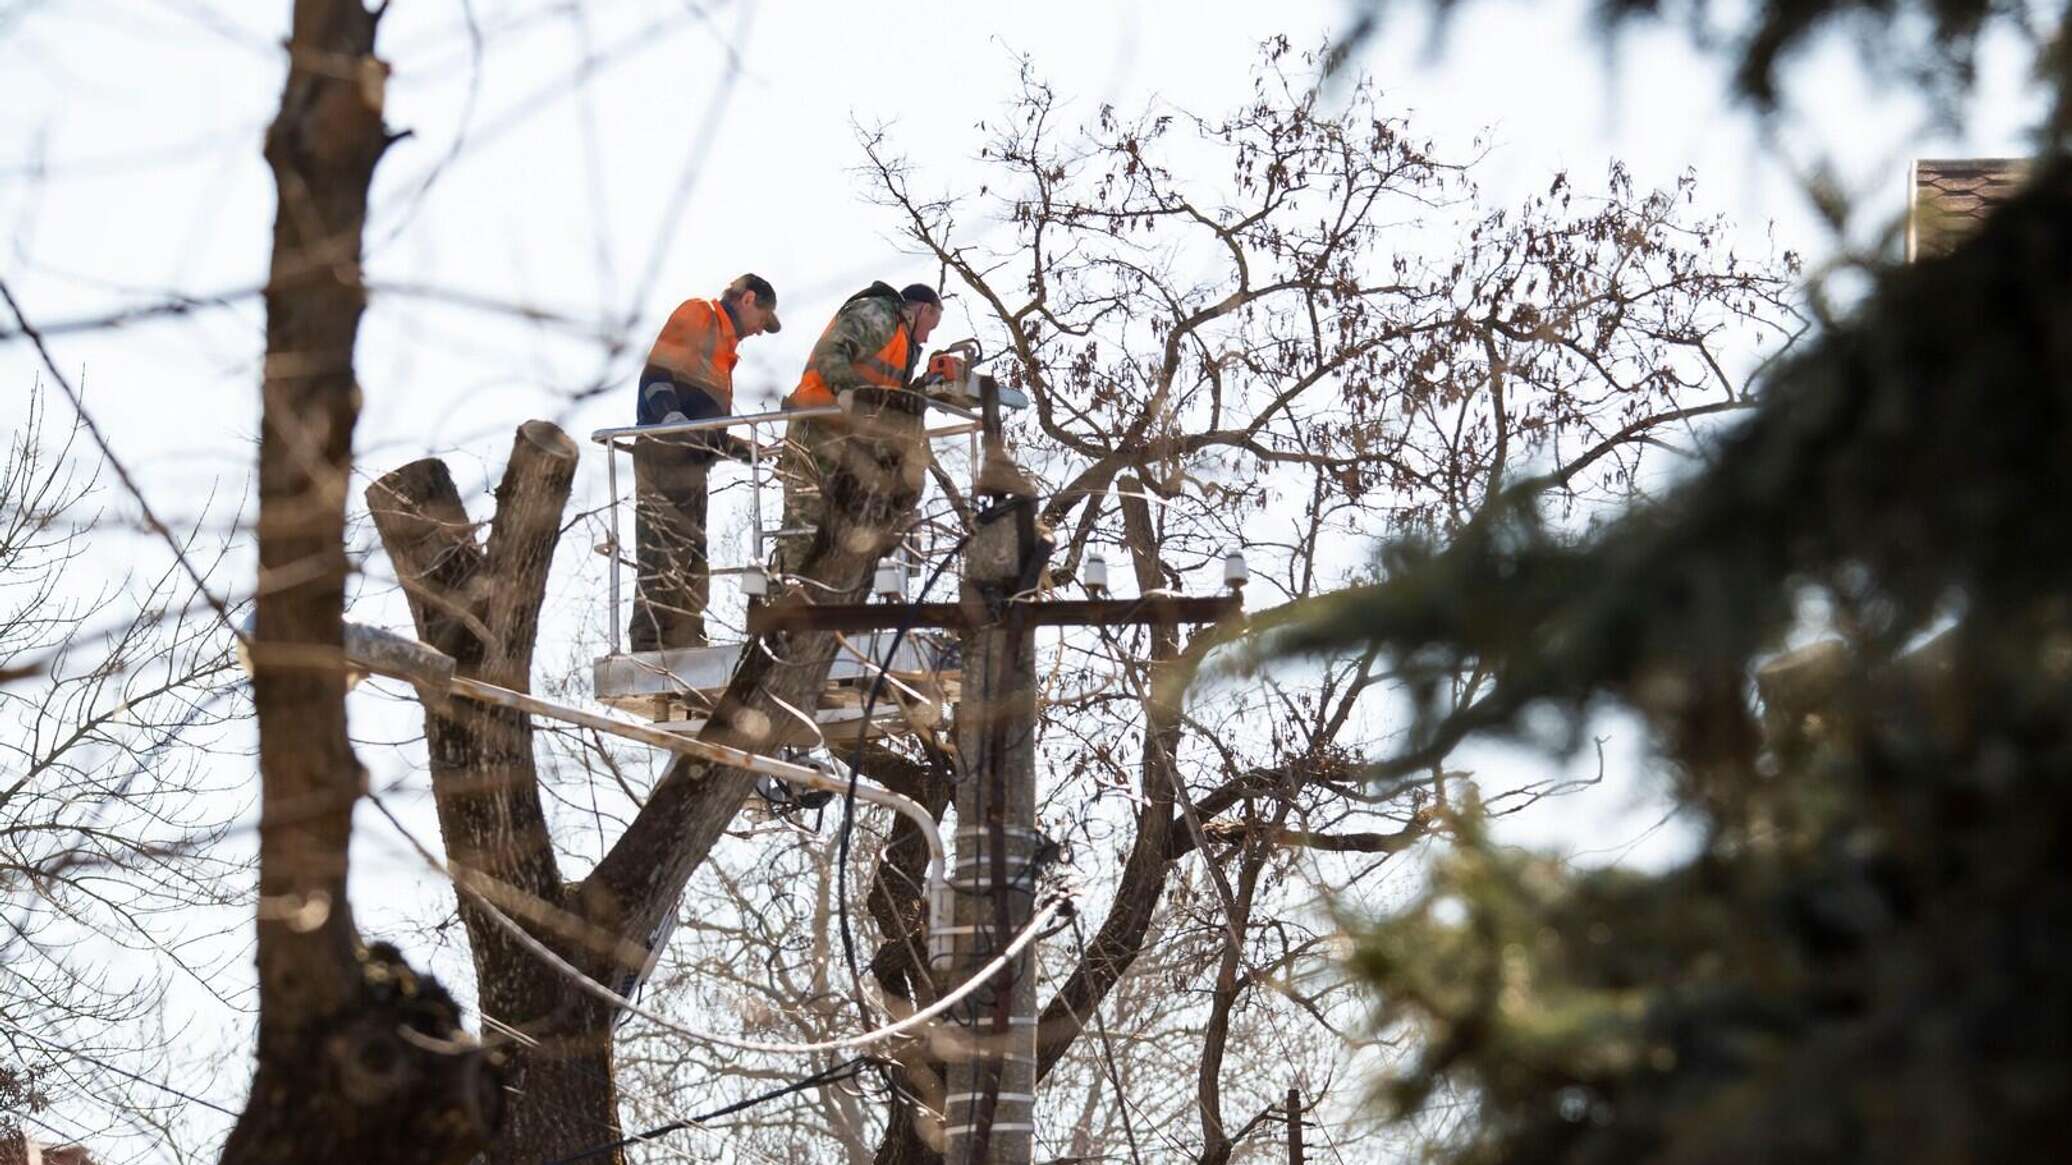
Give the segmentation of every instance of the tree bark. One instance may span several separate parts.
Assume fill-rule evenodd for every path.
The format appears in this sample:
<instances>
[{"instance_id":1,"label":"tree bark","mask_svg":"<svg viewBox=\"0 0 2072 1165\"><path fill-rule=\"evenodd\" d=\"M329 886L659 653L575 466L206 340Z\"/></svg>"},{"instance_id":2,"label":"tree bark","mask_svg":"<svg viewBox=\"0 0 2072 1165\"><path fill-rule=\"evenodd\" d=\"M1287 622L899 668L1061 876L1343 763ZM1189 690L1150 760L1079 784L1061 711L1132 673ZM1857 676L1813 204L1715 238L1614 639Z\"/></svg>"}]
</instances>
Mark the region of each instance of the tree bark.
<instances>
[{"instance_id":1,"label":"tree bark","mask_svg":"<svg viewBox=\"0 0 2072 1165\"><path fill-rule=\"evenodd\" d=\"M649 939L752 788L753 777L735 770L678 760L588 881L572 888L561 881L540 799L530 723L524 716L463 700L425 711L435 798L449 857L510 901L504 911L590 976L607 984L642 966ZM577 448L553 425L534 420L518 429L486 542L480 540L443 462L430 458L399 467L368 488L368 505L405 588L420 637L456 659L456 674L527 691L541 601L577 459ZM468 930L485 1014L517 1028L538 1044L514 1051L522 1091L485 1159L496 1163L551 1161L617 1137L611 1038L614 1013L535 960L463 896L460 913ZM881 554L896 542L916 503L929 459L917 399L902 394L863 401L840 468L827 485L828 516L800 568L826 602L862 601ZM702 738L762 752L812 740L783 705L813 712L838 648L833 633L768 636L744 655Z\"/></svg>"},{"instance_id":2,"label":"tree bark","mask_svg":"<svg viewBox=\"0 0 2072 1165\"><path fill-rule=\"evenodd\" d=\"M385 66L372 54L377 19L356 0L299 0L294 9L287 81L265 148L279 192L267 305L267 355L262 389L258 600L252 652L261 785L260 893L257 923L259 1035L252 1093L224 1149L225 1162L448 1162L470 1157L495 1124L500 1091L495 1061L465 1038L454 1003L434 982L416 976L391 947L362 947L345 897L351 811L364 780L346 733L342 619L345 579L344 508L358 404L352 354L364 301L359 262L368 186L389 139L380 118Z\"/></svg>"},{"instance_id":3,"label":"tree bark","mask_svg":"<svg viewBox=\"0 0 2072 1165\"><path fill-rule=\"evenodd\" d=\"M872 974L886 994L925 1006L935 995L928 965L925 880L928 849L918 826L902 814L894 818L891 834L877 862L866 898L869 913L884 938L868 964ZM866 748L860 772L890 790L917 800L939 822L948 805L955 780L947 762L937 755L917 762L880 747Z\"/></svg>"},{"instance_id":4,"label":"tree bark","mask_svg":"<svg viewBox=\"0 0 2072 1165\"><path fill-rule=\"evenodd\" d=\"M1240 994L1253 980L1240 974L1243 964L1243 944L1248 934L1258 881L1267 864L1271 850L1270 833L1282 828L1292 803L1282 801L1270 826L1264 826L1248 813L1237 890L1228 921L1228 938L1219 958L1208 1018L1204 1025L1201 1057L1197 1070L1197 1107L1204 1140L1198 1165L1229 1165L1238 1137L1227 1132L1221 1109L1221 1076L1229 1040L1232 1015ZM1215 860L1206 853L1203 860Z\"/></svg>"},{"instance_id":5,"label":"tree bark","mask_svg":"<svg viewBox=\"0 0 2072 1165\"><path fill-rule=\"evenodd\" d=\"M454 657L456 675L528 692L539 613L578 459L578 447L557 426L534 420L517 428L486 542L480 540L447 468L438 458L412 462L379 478L365 491L370 513L406 591L419 638ZM641 965L644 956L590 930L571 912L540 799L531 718L521 713L463 699L424 709L431 782L449 863L488 888L501 909L572 962L606 983ZM482 1012L535 1041L512 1049L514 1096L505 1122L483 1156L488 1163L550 1161L616 1138L617 1117L608 1008L583 995L520 946L468 895L459 896L459 912L469 937Z\"/></svg>"},{"instance_id":6,"label":"tree bark","mask_svg":"<svg viewBox=\"0 0 2072 1165\"><path fill-rule=\"evenodd\" d=\"M1140 779L1143 803L1138 812L1133 843L1109 912L1074 971L1045 1008L1039 1023L1039 1079L1050 1071L1080 1034L1087 1019L1135 961L1154 917L1173 861L1170 853L1175 817L1174 783L1178 778L1175 760L1179 743L1181 699L1160 682L1162 670L1180 656L1178 627L1170 622L1154 625L1150 668L1145 680L1146 721ZM1135 477L1119 478L1119 500L1139 591L1149 591L1166 585L1151 513Z\"/></svg>"}]
</instances>

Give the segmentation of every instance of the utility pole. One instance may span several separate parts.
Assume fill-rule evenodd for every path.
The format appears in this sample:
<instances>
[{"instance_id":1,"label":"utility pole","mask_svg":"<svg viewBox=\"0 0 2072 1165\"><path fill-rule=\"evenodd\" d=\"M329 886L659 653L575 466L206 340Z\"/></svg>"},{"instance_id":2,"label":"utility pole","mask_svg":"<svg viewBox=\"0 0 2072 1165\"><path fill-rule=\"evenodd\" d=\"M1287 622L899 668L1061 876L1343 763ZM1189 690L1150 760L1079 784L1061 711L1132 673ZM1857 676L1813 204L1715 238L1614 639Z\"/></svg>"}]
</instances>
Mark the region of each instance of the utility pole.
<instances>
[{"instance_id":1,"label":"utility pole","mask_svg":"<svg viewBox=\"0 0 2072 1165\"><path fill-rule=\"evenodd\" d=\"M1288 1137L1287 1141L1289 1165L1304 1165L1304 1152L1302 1126L1302 1109L1299 1088L1291 1086L1286 1094L1286 1110L1288 1126Z\"/></svg>"},{"instance_id":2,"label":"utility pole","mask_svg":"<svg viewBox=\"0 0 2072 1165\"><path fill-rule=\"evenodd\" d=\"M867 631L901 626L955 629L964 635L963 681L955 718L959 781L953 803L958 818L949 881L954 902L948 918L935 919L930 962L939 984L964 983L1018 935L1034 914L1036 861L1047 840L1035 829L1036 627L1219 622L1242 611L1238 593L1210 597L1150 596L1134 599L1043 601L1023 597L1036 585L1051 548L1036 532L1034 498L1010 494L994 498L969 541L960 603L814 605L791 602L750 607L746 626L751 635L780 630ZM1038 1012L1033 944L946 1016L953 1027L946 1060L946 1165L1029 1165L1032 1159Z\"/></svg>"},{"instance_id":3,"label":"utility pole","mask_svg":"<svg viewBox=\"0 0 2072 1165\"><path fill-rule=\"evenodd\" d=\"M1035 531L1034 498L1001 446L989 414L985 468L980 476L991 502L970 540L960 598L973 627L965 636L962 696L955 721L960 777L954 800L958 824L950 884L955 902L947 934L949 981L962 981L988 963L1026 926L1035 909L1037 863L1044 840L1035 827L1035 744L1037 717L1033 626L1015 596L1035 588L1051 548ZM1035 953L1032 945L949 1017L958 1029L948 1054L945 1165L1027 1165L1032 1160L1037 1047Z\"/></svg>"}]
</instances>

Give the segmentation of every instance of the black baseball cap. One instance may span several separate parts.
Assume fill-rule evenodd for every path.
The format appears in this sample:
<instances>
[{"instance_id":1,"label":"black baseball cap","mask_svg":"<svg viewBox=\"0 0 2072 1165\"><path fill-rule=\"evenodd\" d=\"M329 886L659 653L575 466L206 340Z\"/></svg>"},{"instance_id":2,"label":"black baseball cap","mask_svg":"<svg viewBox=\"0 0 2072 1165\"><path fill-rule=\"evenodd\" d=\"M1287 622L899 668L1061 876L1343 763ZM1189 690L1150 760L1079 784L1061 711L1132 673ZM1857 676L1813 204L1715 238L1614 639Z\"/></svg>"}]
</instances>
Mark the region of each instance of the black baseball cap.
<instances>
[{"instance_id":1,"label":"black baseball cap","mask_svg":"<svg viewBox=\"0 0 2072 1165\"><path fill-rule=\"evenodd\" d=\"M771 283L762 277L752 273L745 273L737 278L727 289L727 294L731 295L745 289L754 292L758 305L771 313L765 330L773 334L781 331L781 322L776 315L777 295Z\"/></svg>"},{"instance_id":2,"label":"black baseball cap","mask_svg":"<svg viewBox=\"0 0 2072 1165\"><path fill-rule=\"evenodd\" d=\"M904 288L901 293L902 299L909 303L920 303L940 308L942 304L937 292L926 284L916 283Z\"/></svg>"}]
</instances>

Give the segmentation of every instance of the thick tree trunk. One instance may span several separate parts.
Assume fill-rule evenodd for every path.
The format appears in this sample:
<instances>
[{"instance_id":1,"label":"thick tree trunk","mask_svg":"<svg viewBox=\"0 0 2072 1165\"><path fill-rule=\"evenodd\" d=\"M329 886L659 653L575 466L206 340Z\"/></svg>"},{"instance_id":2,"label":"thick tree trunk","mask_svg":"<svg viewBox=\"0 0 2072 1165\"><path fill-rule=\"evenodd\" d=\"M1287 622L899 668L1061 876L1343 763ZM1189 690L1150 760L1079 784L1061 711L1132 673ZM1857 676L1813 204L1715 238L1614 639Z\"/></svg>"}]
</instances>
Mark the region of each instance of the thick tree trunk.
<instances>
[{"instance_id":1,"label":"thick tree trunk","mask_svg":"<svg viewBox=\"0 0 2072 1165\"><path fill-rule=\"evenodd\" d=\"M1151 669L1145 680L1145 728L1140 778L1143 801L1137 815L1133 843L1109 912L1074 971L1045 1008L1039 1024L1039 1076L1047 1074L1080 1035L1088 1018L1134 963L1156 913L1173 860L1170 853L1175 817L1174 782L1179 779L1176 763L1181 710L1178 693L1167 692L1161 673L1180 656L1178 627L1171 622L1152 626ZM1135 477L1119 478L1120 505L1138 587L1145 592L1166 585L1150 508Z\"/></svg>"},{"instance_id":2,"label":"thick tree trunk","mask_svg":"<svg viewBox=\"0 0 2072 1165\"><path fill-rule=\"evenodd\" d=\"M457 675L527 692L544 589L579 456L576 444L552 424L535 420L519 427L497 495L498 506L485 543L480 539L443 461L415 461L381 477L365 491L371 515L407 592L419 638L454 657ZM612 982L628 961L638 968L642 953L591 930L571 912L540 802L531 720L524 714L471 701L455 700L424 711L431 780L448 860L540 939L601 981ZM469 937L483 1014L532 1040L512 1048L513 1095L506 1119L483 1159L498 1164L560 1159L617 1138L617 1104L611 1058L610 1013L523 949L466 894L458 907Z\"/></svg>"},{"instance_id":3,"label":"thick tree trunk","mask_svg":"<svg viewBox=\"0 0 2072 1165\"><path fill-rule=\"evenodd\" d=\"M608 984L643 964L647 938L675 907L691 872L704 859L753 786L747 773L679 760L586 884L570 889L560 881L541 807L529 720L502 710L459 701L426 711L427 739L442 830L451 859L507 900L504 910L592 977ZM576 459L576 449L557 428L535 420L519 429L486 544L481 542L444 465L435 458L404 465L368 487L368 505L407 591L421 638L455 657L458 674L526 691L540 606ZM485 1014L517 1028L537 1044L515 1050L520 1093L486 1159L496 1163L550 1161L616 1138L617 1117L610 1038L612 1014L516 945L464 897L463 903ZM880 557L909 521L929 461L917 399L904 394L868 402L828 488L827 518L800 568L826 601L861 601ZM762 752L811 740L810 730L790 723L786 705L810 713L817 705L838 645L831 633L770 636L769 650L747 650L703 738Z\"/></svg>"},{"instance_id":4,"label":"thick tree trunk","mask_svg":"<svg viewBox=\"0 0 2072 1165\"><path fill-rule=\"evenodd\" d=\"M364 301L359 272L360 241L371 174L387 143L380 107L385 68L372 54L376 19L355 0L302 0L295 6L288 78L265 149L278 187L261 420L258 603L253 656L261 777L258 1060L251 1095L224 1149L225 1162L448 1162L471 1156L494 1123L501 1090L492 1061L464 1039L453 1002L386 947L362 948L345 898L351 811L364 779L346 735L341 621L345 578L344 507L358 404L352 354Z\"/></svg>"},{"instance_id":5,"label":"thick tree trunk","mask_svg":"<svg viewBox=\"0 0 2072 1165\"><path fill-rule=\"evenodd\" d=\"M902 815L895 817L889 839L879 857L867 895L867 909L884 938L869 963L870 972L887 995L925 1006L935 995L927 961L925 874L929 850L918 826ZM923 761L912 760L875 745L864 750L861 772L887 789L915 799L939 822L949 803L956 776L939 753Z\"/></svg>"},{"instance_id":6,"label":"thick tree trunk","mask_svg":"<svg viewBox=\"0 0 2072 1165\"><path fill-rule=\"evenodd\" d=\"M940 1145L925 1136L919 1124L907 1110L912 1105L901 1103L894 1105L893 1119L888 1125L873 1158L873 1165L940 1165L945 1160ZM939 1095L932 1098L923 1096L922 1101L938 1107L946 1101Z\"/></svg>"},{"instance_id":7,"label":"thick tree trunk","mask_svg":"<svg viewBox=\"0 0 2072 1165\"><path fill-rule=\"evenodd\" d=\"M929 968L925 879L927 848L917 826L902 816L896 819L889 840L878 860L867 896L868 909L883 938L869 963L869 971L888 997L906 999L920 1007L932 1001L938 991ZM889 1050L905 1091L894 1094L886 1130L875 1152L874 1165L939 1165L944 1141L941 1114L948 1106L943 1064L925 1041ZM956 782L947 758L932 751L927 761L915 762L878 748L866 751L863 772L885 787L918 800L939 822L948 805Z\"/></svg>"}]
</instances>

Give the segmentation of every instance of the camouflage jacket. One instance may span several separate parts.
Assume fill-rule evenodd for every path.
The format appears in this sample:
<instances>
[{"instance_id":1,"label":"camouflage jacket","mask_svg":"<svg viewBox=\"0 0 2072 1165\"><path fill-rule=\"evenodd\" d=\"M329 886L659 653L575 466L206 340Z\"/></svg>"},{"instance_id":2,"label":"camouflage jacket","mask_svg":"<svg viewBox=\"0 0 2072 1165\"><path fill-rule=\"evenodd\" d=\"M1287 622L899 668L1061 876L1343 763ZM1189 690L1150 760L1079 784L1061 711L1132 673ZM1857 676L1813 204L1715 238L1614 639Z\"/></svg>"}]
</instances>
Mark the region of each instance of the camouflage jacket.
<instances>
[{"instance_id":1,"label":"camouflage jacket","mask_svg":"<svg viewBox=\"0 0 2072 1165\"><path fill-rule=\"evenodd\" d=\"M791 395L790 403L803 405L829 402L813 399L821 385L832 395L860 384L858 366L874 360L905 324L900 293L881 281L847 299L815 343L799 386ZM898 371L902 384L910 380L921 349L908 335L903 365Z\"/></svg>"}]
</instances>

